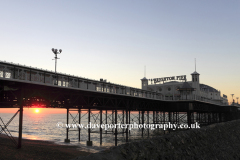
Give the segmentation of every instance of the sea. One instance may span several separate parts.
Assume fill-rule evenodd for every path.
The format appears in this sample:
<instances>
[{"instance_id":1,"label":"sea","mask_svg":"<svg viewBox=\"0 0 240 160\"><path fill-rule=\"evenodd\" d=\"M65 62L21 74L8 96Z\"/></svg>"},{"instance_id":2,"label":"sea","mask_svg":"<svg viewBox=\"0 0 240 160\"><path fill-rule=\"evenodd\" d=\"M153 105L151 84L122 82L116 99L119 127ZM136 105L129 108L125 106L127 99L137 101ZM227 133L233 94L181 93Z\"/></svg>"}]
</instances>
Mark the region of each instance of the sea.
<instances>
[{"instance_id":1,"label":"sea","mask_svg":"<svg viewBox=\"0 0 240 160\"><path fill-rule=\"evenodd\" d=\"M79 142L78 137L78 129L70 129L68 137L70 139L70 143L65 143L64 141L66 138L66 128L62 127L63 128L59 127L58 123L66 124L66 114L30 114L23 114L23 129L22 136L24 139L37 140L50 141L62 145L75 145L80 150L94 153L105 150L115 145L115 136L111 129L108 129L107 133L103 128L102 140L102 144L100 144L100 134L98 128L92 129L91 134L91 139L93 146L87 146L86 143L88 140L88 129L81 129L80 140ZM17 115L8 126L7 128L10 133L13 137L18 137L19 123L19 115ZM149 137L147 136L147 131L144 131L144 135L142 138L142 129L131 129L129 136L129 141L134 141ZM3 123L6 124L12 117L15 113L0 113L0 123L3 127ZM124 131L123 129L118 129L117 141L118 145L126 143L126 134L120 133ZM92 113L91 118L91 122L96 124L99 117L99 113ZM81 124L86 125L88 124L87 113L81 115ZM69 117L69 122L70 124L74 122L73 119L79 115L75 114L70 114ZM131 119L136 121L140 120L137 118L138 114L131 114ZM150 137L154 134L150 129ZM110 122L111 115L109 113L108 117ZM103 113L103 117L106 117L105 113ZM118 117L123 115L122 114L118 114ZM152 118L152 115L149 116ZM4 132L1 134L5 134ZM3 121L2 123L1 118Z\"/></svg>"}]
</instances>

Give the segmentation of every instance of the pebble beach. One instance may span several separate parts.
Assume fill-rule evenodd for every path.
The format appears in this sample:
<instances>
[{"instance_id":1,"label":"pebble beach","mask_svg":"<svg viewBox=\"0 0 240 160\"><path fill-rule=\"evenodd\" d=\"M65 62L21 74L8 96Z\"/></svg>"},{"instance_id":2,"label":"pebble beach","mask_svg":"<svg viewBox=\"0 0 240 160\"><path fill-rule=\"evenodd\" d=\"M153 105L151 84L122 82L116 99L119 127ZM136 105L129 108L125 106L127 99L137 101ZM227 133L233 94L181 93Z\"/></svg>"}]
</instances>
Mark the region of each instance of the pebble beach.
<instances>
[{"instance_id":1,"label":"pebble beach","mask_svg":"<svg viewBox=\"0 0 240 160\"><path fill-rule=\"evenodd\" d=\"M72 159L79 156L86 156L90 154L89 152L81 151L75 146L59 145L52 142L36 140L31 140L23 139L22 142L22 148L18 149L17 148L13 142L5 135L0 134L0 160L52 160L67 160ZM14 139L17 141L17 138Z\"/></svg>"}]
</instances>

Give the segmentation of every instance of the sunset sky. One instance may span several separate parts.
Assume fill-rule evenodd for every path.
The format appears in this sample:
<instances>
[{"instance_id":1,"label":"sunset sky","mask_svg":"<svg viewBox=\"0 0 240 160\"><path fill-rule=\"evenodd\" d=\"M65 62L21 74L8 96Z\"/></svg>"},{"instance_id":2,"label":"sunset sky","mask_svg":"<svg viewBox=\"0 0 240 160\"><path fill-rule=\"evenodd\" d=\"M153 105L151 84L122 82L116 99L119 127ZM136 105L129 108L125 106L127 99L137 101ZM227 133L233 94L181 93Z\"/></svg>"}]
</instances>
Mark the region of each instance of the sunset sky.
<instances>
[{"instance_id":1,"label":"sunset sky","mask_svg":"<svg viewBox=\"0 0 240 160\"><path fill-rule=\"evenodd\" d=\"M200 73L200 83L210 85L228 96L229 102L233 102L230 94L235 94L234 98L240 97L240 76L239 72L240 64L240 1L236 0L210 0L201 0L196 1L188 0L148 0L89 0L73 0L69 1L63 0L44 0L38 1L24 0L20 1L16 0L1 1L0 18L1 22L0 29L0 48L1 60L50 70L54 70L54 55L51 50L53 48L61 49L64 51L59 56L57 71L64 73L71 74L98 80L102 78L106 79L111 82L138 88L142 88L140 79L144 77L144 66L146 65L146 74L147 78L156 78L183 75L187 75L187 80L191 80L191 73L194 72L194 58L197 58L197 72Z\"/></svg>"}]
</instances>

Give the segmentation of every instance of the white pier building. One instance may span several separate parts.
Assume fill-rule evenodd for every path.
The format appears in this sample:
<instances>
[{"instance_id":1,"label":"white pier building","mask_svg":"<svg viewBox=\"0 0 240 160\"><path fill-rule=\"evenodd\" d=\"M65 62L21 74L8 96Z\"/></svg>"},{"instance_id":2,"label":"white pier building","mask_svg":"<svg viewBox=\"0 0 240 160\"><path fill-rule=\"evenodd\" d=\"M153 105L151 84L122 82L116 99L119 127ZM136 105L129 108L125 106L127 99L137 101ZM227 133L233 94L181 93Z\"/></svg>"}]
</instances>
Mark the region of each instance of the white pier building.
<instances>
[{"instance_id":1,"label":"white pier building","mask_svg":"<svg viewBox=\"0 0 240 160\"><path fill-rule=\"evenodd\" d=\"M164 100L184 100L188 99L189 100L191 99L205 101L209 101L228 105L228 100L226 95L221 96L221 94L220 90L218 90L208 85L200 83L200 74L195 71L191 74L192 80L187 82L186 75L179 76L165 77L161 78L147 79L145 76L142 80L141 78L142 85L142 89L159 93Z\"/></svg>"}]
</instances>

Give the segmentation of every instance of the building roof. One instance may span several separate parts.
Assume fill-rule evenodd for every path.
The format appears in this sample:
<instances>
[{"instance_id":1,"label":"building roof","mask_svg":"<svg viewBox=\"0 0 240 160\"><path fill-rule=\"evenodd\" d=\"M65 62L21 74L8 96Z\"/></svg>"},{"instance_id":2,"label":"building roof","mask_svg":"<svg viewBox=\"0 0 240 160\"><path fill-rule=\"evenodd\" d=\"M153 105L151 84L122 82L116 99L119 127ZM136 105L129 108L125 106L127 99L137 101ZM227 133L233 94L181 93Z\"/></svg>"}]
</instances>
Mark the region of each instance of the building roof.
<instances>
[{"instance_id":1,"label":"building roof","mask_svg":"<svg viewBox=\"0 0 240 160\"><path fill-rule=\"evenodd\" d=\"M195 71L190 75L201 75Z\"/></svg>"},{"instance_id":2,"label":"building roof","mask_svg":"<svg viewBox=\"0 0 240 160\"><path fill-rule=\"evenodd\" d=\"M145 77L140 80L147 80L147 78Z\"/></svg>"},{"instance_id":3,"label":"building roof","mask_svg":"<svg viewBox=\"0 0 240 160\"><path fill-rule=\"evenodd\" d=\"M180 91L184 91L189 90L191 91L196 90L190 86L188 82L184 82L182 86L179 90Z\"/></svg>"},{"instance_id":4,"label":"building roof","mask_svg":"<svg viewBox=\"0 0 240 160\"><path fill-rule=\"evenodd\" d=\"M200 86L201 91L202 89L206 89L204 90L211 92L217 92L219 91L214 88L204 84L199 84Z\"/></svg>"}]
</instances>

